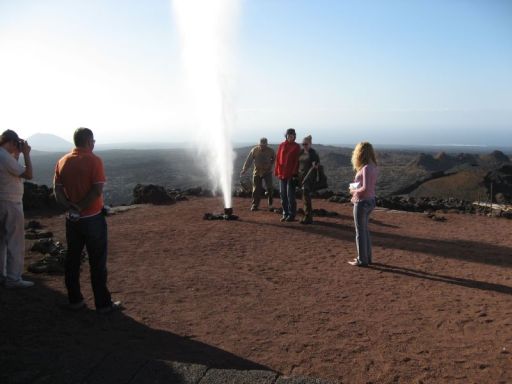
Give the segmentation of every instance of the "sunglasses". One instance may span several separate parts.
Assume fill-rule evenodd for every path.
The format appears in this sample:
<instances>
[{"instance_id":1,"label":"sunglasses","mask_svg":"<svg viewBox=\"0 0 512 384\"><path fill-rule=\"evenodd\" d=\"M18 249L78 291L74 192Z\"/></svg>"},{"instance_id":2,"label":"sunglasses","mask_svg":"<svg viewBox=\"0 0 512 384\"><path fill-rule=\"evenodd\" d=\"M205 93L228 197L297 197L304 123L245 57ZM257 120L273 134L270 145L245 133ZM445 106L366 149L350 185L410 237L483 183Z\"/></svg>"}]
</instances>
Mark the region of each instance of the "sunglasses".
<instances>
[{"instance_id":1,"label":"sunglasses","mask_svg":"<svg viewBox=\"0 0 512 384\"><path fill-rule=\"evenodd\" d=\"M311 144L307 143L302 143L303 146L308 146Z\"/></svg>"}]
</instances>

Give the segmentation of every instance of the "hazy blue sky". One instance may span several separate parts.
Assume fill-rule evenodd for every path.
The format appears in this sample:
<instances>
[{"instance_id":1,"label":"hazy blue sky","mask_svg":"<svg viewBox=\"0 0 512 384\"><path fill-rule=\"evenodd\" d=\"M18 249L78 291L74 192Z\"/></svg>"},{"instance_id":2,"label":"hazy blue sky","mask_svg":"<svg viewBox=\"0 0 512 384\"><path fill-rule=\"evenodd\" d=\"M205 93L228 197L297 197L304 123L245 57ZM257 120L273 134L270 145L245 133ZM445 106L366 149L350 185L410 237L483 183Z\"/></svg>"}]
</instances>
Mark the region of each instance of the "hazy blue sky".
<instances>
[{"instance_id":1,"label":"hazy blue sky","mask_svg":"<svg viewBox=\"0 0 512 384\"><path fill-rule=\"evenodd\" d=\"M512 0L241 0L239 10L233 77L236 85L232 104L236 119L233 141L252 142L265 135L273 142L280 141L285 128L295 127L299 135L312 134L315 141L323 143L352 143L365 139L381 144L509 144L512 130ZM23 137L39 132L53 133L70 140L73 129L79 126L91 127L101 142L144 141L186 141L193 128L187 107L179 46L170 0L120 1L96 0L0 0L0 129L16 129Z\"/></svg>"}]
</instances>

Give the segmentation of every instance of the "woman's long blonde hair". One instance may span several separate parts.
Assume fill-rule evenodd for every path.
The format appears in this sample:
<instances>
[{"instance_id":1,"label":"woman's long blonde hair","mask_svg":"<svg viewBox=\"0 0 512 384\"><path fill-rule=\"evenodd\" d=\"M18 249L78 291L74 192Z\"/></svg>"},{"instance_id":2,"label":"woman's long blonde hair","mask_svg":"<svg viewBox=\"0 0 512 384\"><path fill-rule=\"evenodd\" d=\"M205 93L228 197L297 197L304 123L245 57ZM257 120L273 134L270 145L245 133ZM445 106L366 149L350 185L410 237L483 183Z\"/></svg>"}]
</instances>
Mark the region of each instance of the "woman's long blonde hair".
<instances>
[{"instance_id":1,"label":"woman's long blonde hair","mask_svg":"<svg viewBox=\"0 0 512 384\"><path fill-rule=\"evenodd\" d=\"M372 145L368 142L359 142L356 146L352 154L351 162L353 167L356 172L358 171L366 165L370 163L377 165L376 155Z\"/></svg>"}]
</instances>

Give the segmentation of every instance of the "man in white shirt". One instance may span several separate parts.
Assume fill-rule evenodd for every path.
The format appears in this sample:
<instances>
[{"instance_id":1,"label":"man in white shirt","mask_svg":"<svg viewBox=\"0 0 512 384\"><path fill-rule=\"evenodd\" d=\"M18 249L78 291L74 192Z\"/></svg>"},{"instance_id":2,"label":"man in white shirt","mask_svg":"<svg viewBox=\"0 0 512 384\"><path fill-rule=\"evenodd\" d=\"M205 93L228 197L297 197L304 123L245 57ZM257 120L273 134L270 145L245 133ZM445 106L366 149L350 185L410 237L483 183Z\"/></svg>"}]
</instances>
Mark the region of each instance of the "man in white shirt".
<instances>
[{"instance_id":1,"label":"man in white shirt","mask_svg":"<svg viewBox=\"0 0 512 384\"><path fill-rule=\"evenodd\" d=\"M24 266L25 243L24 234L24 217L22 200L23 196L23 179L32 179L33 174L30 156L31 148L27 142L19 138L16 132L7 129L0 137L0 283L4 284L6 288L24 288L31 287L35 283L21 279ZM25 166L21 165L18 161L20 153L23 153Z\"/></svg>"}]
</instances>

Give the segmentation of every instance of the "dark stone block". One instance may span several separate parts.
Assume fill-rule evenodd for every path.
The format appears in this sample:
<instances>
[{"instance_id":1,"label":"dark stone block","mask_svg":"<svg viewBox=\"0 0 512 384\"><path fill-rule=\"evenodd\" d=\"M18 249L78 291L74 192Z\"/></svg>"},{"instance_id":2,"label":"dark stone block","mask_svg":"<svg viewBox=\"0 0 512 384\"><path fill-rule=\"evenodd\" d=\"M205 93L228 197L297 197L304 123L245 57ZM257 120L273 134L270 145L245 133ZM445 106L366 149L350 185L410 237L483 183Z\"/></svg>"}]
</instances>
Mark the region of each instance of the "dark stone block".
<instances>
[{"instance_id":1,"label":"dark stone block","mask_svg":"<svg viewBox=\"0 0 512 384\"><path fill-rule=\"evenodd\" d=\"M247 371L237 370L209 369L199 384L274 384L277 374L271 371L255 370L245 370Z\"/></svg>"},{"instance_id":2,"label":"dark stone block","mask_svg":"<svg viewBox=\"0 0 512 384\"><path fill-rule=\"evenodd\" d=\"M151 360L141 369L130 383L135 384L198 384L201 379L205 374L208 368L205 366L197 364L192 364L160 360Z\"/></svg>"},{"instance_id":3,"label":"dark stone block","mask_svg":"<svg viewBox=\"0 0 512 384\"><path fill-rule=\"evenodd\" d=\"M311 378L299 376L297 377L279 377L275 384L332 384L339 383L341 382L335 381L328 381L321 379L315 378Z\"/></svg>"}]
</instances>

